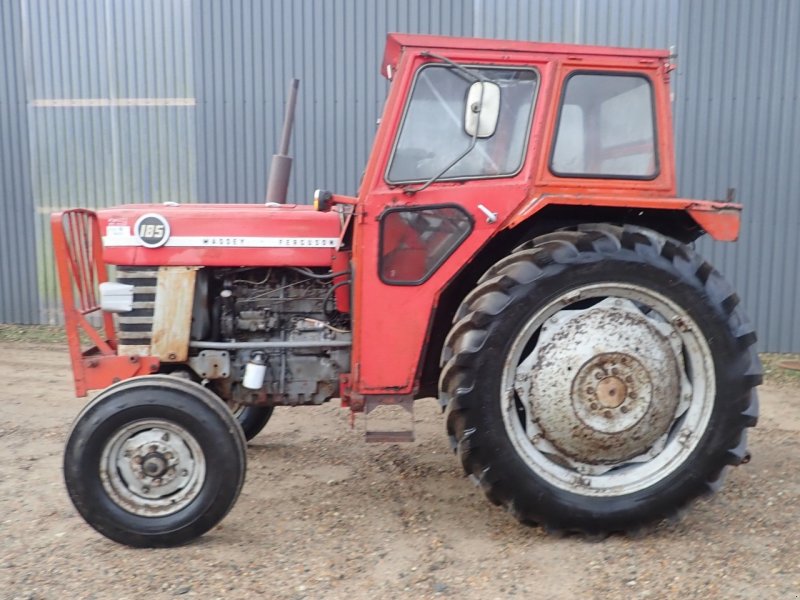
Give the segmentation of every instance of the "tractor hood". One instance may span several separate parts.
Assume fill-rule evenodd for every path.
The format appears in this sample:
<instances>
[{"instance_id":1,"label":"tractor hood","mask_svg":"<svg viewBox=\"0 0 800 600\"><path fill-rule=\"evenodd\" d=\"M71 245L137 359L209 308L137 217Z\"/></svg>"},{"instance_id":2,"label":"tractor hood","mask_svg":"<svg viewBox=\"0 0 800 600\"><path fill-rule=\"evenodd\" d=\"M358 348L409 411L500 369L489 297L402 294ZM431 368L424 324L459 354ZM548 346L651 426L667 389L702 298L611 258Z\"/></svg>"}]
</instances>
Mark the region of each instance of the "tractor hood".
<instances>
[{"instance_id":1,"label":"tractor hood","mask_svg":"<svg viewBox=\"0 0 800 600\"><path fill-rule=\"evenodd\" d=\"M329 266L338 247L341 227L340 216L338 212L319 212L305 205L205 204L137 204L97 210L103 240L104 258L107 263L117 265L181 266Z\"/></svg>"}]
</instances>

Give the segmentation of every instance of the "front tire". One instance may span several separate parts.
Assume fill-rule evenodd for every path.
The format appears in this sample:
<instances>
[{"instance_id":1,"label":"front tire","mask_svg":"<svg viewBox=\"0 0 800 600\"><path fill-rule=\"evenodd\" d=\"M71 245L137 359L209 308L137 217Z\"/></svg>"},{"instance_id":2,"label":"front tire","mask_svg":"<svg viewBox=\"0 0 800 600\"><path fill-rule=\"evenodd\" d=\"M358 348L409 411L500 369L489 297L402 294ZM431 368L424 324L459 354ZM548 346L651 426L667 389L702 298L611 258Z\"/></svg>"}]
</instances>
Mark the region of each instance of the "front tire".
<instances>
[{"instance_id":1,"label":"front tire","mask_svg":"<svg viewBox=\"0 0 800 600\"><path fill-rule=\"evenodd\" d=\"M688 247L647 229L598 225L546 235L524 245L495 265L463 302L444 347L439 396L447 407L447 426L464 469L496 504L505 505L522 523L543 525L547 530L602 535L613 532L635 532L676 514L694 499L719 487L726 468L746 459L746 429L757 422L756 386L762 380L753 328L737 307L738 299L722 277Z\"/></svg>"},{"instance_id":2,"label":"front tire","mask_svg":"<svg viewBox=\"0 0 800 600\"><path fill-rule=\"evenodd\" d=\"M180 545L199 537L217 524L232 508L243 485L246 465L246 444L240 427L226 406L212 392L195 383L163 374L136 378L111 386L87 405L75 421L65 449L64 472L68 493L77 510L92 527L114 541L134 547L164 547Z\"/></svg>"}]
</instances>

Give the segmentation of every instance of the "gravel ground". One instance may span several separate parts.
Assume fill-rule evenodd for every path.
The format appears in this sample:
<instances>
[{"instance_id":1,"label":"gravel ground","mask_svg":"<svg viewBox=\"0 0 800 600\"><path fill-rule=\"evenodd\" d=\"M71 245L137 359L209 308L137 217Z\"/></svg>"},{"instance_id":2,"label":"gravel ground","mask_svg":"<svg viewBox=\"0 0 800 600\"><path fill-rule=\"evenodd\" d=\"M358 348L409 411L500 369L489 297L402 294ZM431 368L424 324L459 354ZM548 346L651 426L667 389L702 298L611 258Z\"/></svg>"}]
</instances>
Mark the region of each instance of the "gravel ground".
<instances>
[{"instance_id":1,"label":"gravel ground","mask_svg":"<svg viewBox=\"0 0 800 600\"><path fill-rule=\"evenodd\" d=\"M4 340L0 353L0 457L0 598L288 598L531 598L800 598L800 378L790 377L762 387L762 420L751 436L752 463L732 472L720 494L694 505L678 524L663 525L641 540L617 536L594 544L575 537L555 538L517 524L507 513L491 505L464 477L443 436L443 420L433 399L416 403L417 442L404 445L364 444L362 416L351 430L347 413L333 404L312 408L278 409L267 429L250 444L248 479L237 505L223 523L194 544L169 550L133 550L107 541L84 523L70 504L61 478L61 454L68 428L84 401L74 399L67 357L61 345Z\"/></svg>"}]
</instances>

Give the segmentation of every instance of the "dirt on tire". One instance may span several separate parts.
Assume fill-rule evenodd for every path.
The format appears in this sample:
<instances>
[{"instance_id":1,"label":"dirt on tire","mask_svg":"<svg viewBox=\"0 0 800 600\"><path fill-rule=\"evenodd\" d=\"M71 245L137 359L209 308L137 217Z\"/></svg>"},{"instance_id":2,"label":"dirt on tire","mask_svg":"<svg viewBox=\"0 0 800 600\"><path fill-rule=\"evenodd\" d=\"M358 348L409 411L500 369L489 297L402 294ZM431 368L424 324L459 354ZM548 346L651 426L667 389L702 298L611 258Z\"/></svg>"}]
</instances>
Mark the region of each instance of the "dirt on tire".
<instances>
[{"instance_id":1,"label":"dirt on tire","mask_svg":"<svg viewBox=\"0 0 800 600\"><path fill-rule=\"evenodd\" d=\"M616 535L595 544L578 537L555 538L517 523L510 515L488 503L480 490L472 486L449 448L438 403L432 399L416 403L416 443L401 445L365 444L362 415L350 429L348 412L331 403L315 408L280 408L248 448L249 466L245 486L236 506L221 524L194 543L175 549L139 550L121 546L100 536L81 519L66 495L61 468L63 448L71 423L87 399L75 399L66 349L46 343L4 342L0 350L0 584L0 598L168 598L177 596L211 598L346 598L350 600L385 598L647 598L686 597L767 599L800 597L800 381L768 383L760 389L761 419L750 435L751 463L732 470L720 494L694 504L677 524L664 523L640 540Z\"/></svg>"}]
</instances>

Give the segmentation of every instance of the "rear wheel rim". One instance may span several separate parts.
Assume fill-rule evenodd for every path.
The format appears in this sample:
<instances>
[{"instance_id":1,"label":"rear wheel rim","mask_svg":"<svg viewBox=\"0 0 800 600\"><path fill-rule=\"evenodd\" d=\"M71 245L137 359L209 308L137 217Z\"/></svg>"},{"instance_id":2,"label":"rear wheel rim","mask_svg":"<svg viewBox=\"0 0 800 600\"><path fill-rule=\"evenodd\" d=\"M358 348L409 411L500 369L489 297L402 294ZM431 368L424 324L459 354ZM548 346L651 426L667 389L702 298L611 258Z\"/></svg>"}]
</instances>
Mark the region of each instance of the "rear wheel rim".
<instances>
[{"instance_id":1,"label":"rear wheel rim","mask_svg":"<svg viewBox=\"0 0 800 600\"><path fill-rule=\"evenodd\" d=\"M534 313L523 325L508 351L502 375L501 403L503 420L509 437L518 454L535 474L557 488L585 496L614 497L637 492L663 480L685 463L702 438L711 416L715 395L714 361L702 330L680 305L650 288L628 283L604 283L585 285L562 294ZM608 324L616 321L626 322L627 331L638 329L637 339L661 348L668 375L656 364L657 352L625 347L625 328L617 332ZM569 346L577 338L573 333L594 322L606 336L587 353ZM543 366L552 355L560 353L567 364ZM624 440L620 456L615 457L608 441ZM665 354L664 348L672 348L672 357ZM581 446L581 437L591 440ZM678 369L672 376L670 364ZM659 392L671 398L656 397Z\"/></svg>"},{"instance_id":2,"label":"rear wheel rim","mask_svg":"<svg viewBox=\"0 0 800 600\"><path fill-rule=\"evenodd\" d=\"M206 476L206 460L200 444L187 430L173 422L162 419L145 419L130 423L114 432L104 446L100 461L100 476L104 489L113 502L128 512L146 517L162 517L176 513L191 504L201 492Z\"/></svg>"}]
</instances>

